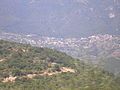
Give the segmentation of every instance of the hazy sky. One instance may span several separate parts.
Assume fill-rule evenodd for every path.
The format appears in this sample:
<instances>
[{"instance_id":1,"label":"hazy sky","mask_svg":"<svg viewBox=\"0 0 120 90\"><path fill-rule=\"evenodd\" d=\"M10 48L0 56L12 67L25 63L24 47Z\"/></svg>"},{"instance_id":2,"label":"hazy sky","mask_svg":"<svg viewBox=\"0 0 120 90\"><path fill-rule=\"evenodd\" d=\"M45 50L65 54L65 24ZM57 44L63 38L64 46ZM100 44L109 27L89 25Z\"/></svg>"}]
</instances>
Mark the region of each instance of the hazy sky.
<instances>
[{"instance_id":1,"label":"hazy sky","mask_svg":"<svg viewBox=\"0 0 120 90\"><path fill-rule=\"evenodd\" d=\"M90 35L98 33L105 33L120 34L120 0L0 0L0 29L3 30L10 32L25 33L36 33L40 35L51 36L70 37L77 37L86 35Z\"/></svg>"}]
</instances>

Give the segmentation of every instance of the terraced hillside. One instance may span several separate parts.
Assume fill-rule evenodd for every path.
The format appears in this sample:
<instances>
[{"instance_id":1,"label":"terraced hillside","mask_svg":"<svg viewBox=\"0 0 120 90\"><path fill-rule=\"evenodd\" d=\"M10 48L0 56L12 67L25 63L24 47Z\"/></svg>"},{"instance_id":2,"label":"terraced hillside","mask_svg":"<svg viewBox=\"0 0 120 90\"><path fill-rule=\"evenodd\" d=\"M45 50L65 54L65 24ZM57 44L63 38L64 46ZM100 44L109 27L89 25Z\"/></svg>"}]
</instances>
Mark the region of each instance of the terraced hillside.
<instances>
[{"instance_id":1,"label":"terraced hillside","mask_svg":"<svg viewBox=\"0 0 120 90\"><path fill-rule=\"evenodd\" d=\"M98 68L91 65L88 65L84 63L65 54L52 49L44 48L33 47L29 45L25 45L16 43L9 42L1 40L0 43L0 90L120 90L120 76L115 76Z\"/></svg>"}]
</instances>

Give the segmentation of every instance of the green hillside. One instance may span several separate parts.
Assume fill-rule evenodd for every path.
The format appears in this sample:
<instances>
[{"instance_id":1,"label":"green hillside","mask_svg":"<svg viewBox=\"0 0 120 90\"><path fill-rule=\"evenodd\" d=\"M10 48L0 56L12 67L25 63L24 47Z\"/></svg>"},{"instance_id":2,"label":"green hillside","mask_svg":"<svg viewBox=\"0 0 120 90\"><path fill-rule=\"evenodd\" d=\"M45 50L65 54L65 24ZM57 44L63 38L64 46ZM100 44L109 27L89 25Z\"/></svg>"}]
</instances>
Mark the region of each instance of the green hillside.
<instances>
[{"instance_id":1,"label":"green hillside","mask_svg":"<svg viewBox=\"0 0 120 90\"><path fill-rule=\"evenodd\" d=\"M65 54L52 49L44 48L33 47L29 45L26 45L15 43L0 40L0 90L120 90L120 76L116 77L111 74L91 65L88 65L84 63Z\"/></svg>"}]
</instances>

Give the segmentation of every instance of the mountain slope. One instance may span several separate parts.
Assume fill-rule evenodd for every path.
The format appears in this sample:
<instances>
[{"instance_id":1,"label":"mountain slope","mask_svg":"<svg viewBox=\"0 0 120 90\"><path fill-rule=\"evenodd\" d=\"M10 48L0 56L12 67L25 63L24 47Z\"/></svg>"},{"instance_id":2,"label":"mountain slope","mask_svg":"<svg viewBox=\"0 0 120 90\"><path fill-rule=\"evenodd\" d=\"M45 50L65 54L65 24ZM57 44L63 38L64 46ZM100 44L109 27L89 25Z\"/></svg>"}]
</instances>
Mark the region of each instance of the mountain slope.
<instances>
[{"instance_id":1,"label":"mountain slope","mask_svg":"<svg viewBox=\"0 0 120 90\"><path fill-rule=\"evenodd\" d=\"M119 83L120 78L119 77L115 77L104 71L96 67L91 66L72 58L64 53L59 52L51 49L43 48L31 47L30 45L26 45L14 43L3 41L1 39L0 44L0 89L3 90L51 90L119 90L120 88Z\"/></svg>"},{"instance_id":2,"label":"mountain slope","mask_svg":"<svg viewBox=\"0 0 120 90\"><path fill-rule=\"evenodd\" d=\"M42 37L38 35L34 34L24 35L11 33L1 32L0 35L0 39L17 42L19 43L30 44L33 46L42 47L46 47L54 49L67 53L69 55L84 61L85 62L89 62L93 64L100 64L100 62L102 66L101 67L108 71L112 73L117 74L120 72L120 36L118 35L111 35L107 34L103 35L102 34L94 35L84 38L64 38L46 37Z\"/></svg>"}]
</instances>

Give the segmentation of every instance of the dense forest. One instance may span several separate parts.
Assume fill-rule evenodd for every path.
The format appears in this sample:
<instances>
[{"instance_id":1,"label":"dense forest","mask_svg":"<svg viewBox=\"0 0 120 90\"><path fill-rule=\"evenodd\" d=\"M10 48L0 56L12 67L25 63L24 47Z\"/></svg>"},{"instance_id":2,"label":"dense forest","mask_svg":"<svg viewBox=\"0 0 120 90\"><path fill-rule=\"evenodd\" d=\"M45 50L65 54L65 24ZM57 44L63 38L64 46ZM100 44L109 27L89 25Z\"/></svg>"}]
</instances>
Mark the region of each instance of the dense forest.
<instances>
[{"instance_id":1,"label":"dense forest","mask_svg":"<svg viewBox=\"0 0 120 90\"><path fill-rule=\"evenodd\" d=\"M90 65L83 62L77 59L75 59L71 57L64 53L62 53L58 51L46 48L42 48L34 47L27 45L16 43L0 40L0 90L120 90L120 75L116 76L101 69L96 66Z\"/></svg>"}]
</instances>

